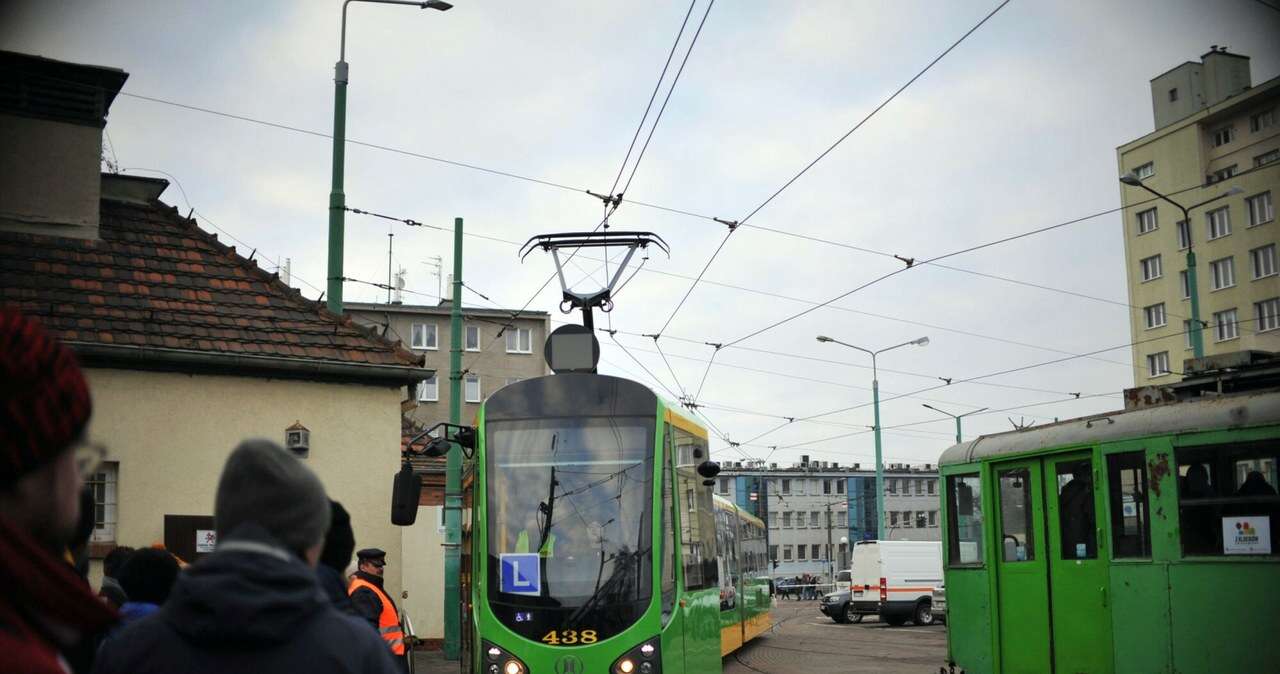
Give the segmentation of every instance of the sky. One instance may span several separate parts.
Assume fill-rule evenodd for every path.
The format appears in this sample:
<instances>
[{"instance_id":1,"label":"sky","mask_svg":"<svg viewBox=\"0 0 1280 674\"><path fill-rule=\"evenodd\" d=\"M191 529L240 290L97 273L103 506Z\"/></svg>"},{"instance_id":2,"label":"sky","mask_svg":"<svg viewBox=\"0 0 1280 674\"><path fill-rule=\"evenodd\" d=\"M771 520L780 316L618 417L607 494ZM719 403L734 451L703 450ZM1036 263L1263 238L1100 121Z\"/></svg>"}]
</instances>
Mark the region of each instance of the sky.
<instances>
[{"instance_id":1,"label":"sky","mask_svg":"<svg viewBox=\"0 0 1280 674\"><path fill-rule=\"evenodd\" d=\"M946 259L947 268L922 264L850 293L905 264L890 255L921 260L1118 208L1116 147L1153 130L1149 79L1220 44L1250 57L1254 84L1280 76L1280 11L1258 1L1010 2L767 204L768 198L998 6L997 1L774 2L664 3L578 2L499 3L458 0L449 12L353 2L347 27L348 141L346 156L347 205L425 223L420 229L347 214L345 276L386 283L388 231L394 233L394 266L405 270L406 303L435 303L439 280L429 262L438 255L452 269L452 219L465 218L463 263L468 304L549 311L553 321L580 321L560 313L557 282L534 294L555 270L549 256L536 251L521 262L514 244L540 233L590 230L600 222L603 205L584 191L609 192L686 15L689 20L640 141L654 131L610 227L655 232L672 246L669 258L656 249L597 325L618 331L601 335L601 372L636 379L668 398L691 398L723 437L712 448L719 460L819 460L874 465L871 359L859 351L814 339L820 334L872 350L929 336L928 346L904 346L878 356L885 462L933 463L954 440L954 421L921 405L958 413L990 409L964 418L964 437L1121 408L1120 390L1133 385L1121 215L1115 212ZM342 3L231 0L217 3L51 0L6 3L0 11L0 48L126 70L130 76L109 114L107 154L127 173L169 178L163 198L270 270L290 259L294 285L314 299L325 284L333 99ZM567 266L578 289L604 283L597 251ZM386 301L385 291L351 282L346 301ZM692 50L655 128L652 122L691 43ZM270 122L269 126L176 106L172 103ZM737 228L653 205L729 221L750 219ZM546 181L517 179L455 163Z\"/></svg>"}]
</instances>

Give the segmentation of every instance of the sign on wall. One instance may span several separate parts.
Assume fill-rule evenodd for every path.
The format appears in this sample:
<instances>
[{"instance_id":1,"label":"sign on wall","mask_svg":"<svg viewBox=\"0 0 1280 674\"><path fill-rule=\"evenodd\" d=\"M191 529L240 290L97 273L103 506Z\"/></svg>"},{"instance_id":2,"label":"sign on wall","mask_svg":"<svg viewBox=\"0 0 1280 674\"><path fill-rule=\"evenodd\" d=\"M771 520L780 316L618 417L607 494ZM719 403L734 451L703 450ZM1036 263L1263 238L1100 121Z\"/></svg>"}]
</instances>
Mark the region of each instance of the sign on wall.
<instances>
[{"instance_id":1,"label":"sign on wall","mask_svg":"<svg viewBox=\"0 0 1280 674\"><path fill-rule=\"evenodd\" d=\"M198 553L209 553L214 551L217 541L216 530L199 529L196 530L195 551Z\"/></svg>"},{"instance_id":2,"label":"sign on wall","mask_svg":"<svg viewBox=\"0 0 1280 674\"><path fill-rule=\"evenodd\" d=\"M1244 515L1246 516L1222 517L1223 547L1224 554L1271 554L1270 520L1269 516L1263 515Z\"/></svg>"}]
</instances>

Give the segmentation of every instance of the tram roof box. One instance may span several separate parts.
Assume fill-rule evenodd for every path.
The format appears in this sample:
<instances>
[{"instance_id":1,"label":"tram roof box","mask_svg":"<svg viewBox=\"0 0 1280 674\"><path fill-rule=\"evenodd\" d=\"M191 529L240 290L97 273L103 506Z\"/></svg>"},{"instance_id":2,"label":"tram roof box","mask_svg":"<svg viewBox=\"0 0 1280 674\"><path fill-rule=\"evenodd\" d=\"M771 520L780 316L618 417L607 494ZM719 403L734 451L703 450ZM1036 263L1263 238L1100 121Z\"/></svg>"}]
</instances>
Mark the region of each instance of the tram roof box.
<instances>
[{"instance_id":1,"label":"tram roof box","mask_svg":"<svg viewBox=\"0 0 1280 674\"><path fill-rule=\"evenodd\" d=\"M1280 353L1257 350L1247 350L1209 356L1202 358L1185 360L1183 370L1186 374L1181 382L1170 385L1180 401L1198 397L1280 389Z\"/></svg>"}]
</instances>

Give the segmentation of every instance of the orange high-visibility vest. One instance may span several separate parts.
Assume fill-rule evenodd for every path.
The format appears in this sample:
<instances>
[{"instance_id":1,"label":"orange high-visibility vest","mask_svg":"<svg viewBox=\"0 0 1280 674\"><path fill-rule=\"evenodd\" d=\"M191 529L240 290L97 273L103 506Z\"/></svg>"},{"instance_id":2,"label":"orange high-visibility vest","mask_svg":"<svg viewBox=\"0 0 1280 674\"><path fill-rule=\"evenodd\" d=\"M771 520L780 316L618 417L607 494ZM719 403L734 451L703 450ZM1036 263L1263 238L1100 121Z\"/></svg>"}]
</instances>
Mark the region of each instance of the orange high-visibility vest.
<instances>
[{"instance_id":1,"label":"orange high-visibility vest","mask_svg":"<svg viewBox=\"0 0 1280 674\"><path fill-rule=\"evenodd\" d=\"M348 589L349 596L362 587L372 590L378 597L382 604L382 610L378 620L378 629L381 636L387 643L392 653L398 656L405 655L404 635L400 625L397 613L389 597L376 585L356 576L352 581Z\"/></svg>"}]
</instances>

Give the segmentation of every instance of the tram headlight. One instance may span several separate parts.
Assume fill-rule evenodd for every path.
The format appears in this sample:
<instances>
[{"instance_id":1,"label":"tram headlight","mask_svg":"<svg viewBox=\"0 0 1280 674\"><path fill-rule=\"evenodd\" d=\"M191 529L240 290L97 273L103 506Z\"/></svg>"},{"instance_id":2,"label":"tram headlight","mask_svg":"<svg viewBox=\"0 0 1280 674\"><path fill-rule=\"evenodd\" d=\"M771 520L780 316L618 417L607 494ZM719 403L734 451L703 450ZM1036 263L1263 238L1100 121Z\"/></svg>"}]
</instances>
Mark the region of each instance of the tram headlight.
<instances>
[{"instance_id":1,"label":"tram headlight","mask_svg":"<svg viewBox=\"0 0 1280 674\"><path fill-rule=\"evenodd\" d=\"M482 639L482 648L485 655L486 664L483 670L488 674L528 674L528 668L519 658L490 642Z\"/></svg>"},{"instance_id":2,"label":"tram headlight","mask_svg":"<svg viewBox=\"0 0 1280 674\"><path fill-rule=\"evenodd\" d=\"M611 674L658 674L661 670L661 662L659 650L660 642L659 638L655 637L623 653L613 664L610 669Z\"/></svg>"}]
</instances>

